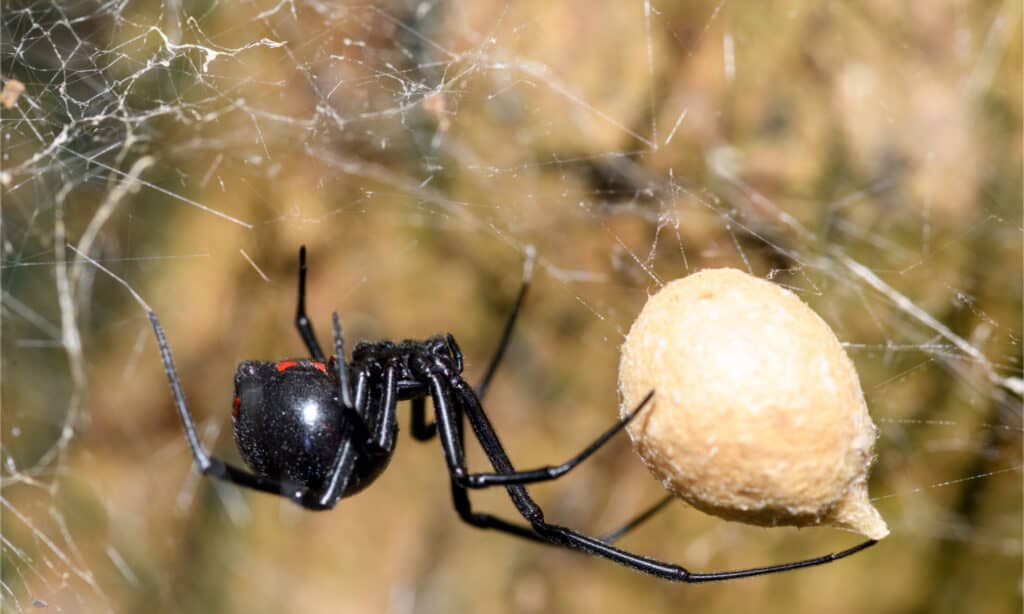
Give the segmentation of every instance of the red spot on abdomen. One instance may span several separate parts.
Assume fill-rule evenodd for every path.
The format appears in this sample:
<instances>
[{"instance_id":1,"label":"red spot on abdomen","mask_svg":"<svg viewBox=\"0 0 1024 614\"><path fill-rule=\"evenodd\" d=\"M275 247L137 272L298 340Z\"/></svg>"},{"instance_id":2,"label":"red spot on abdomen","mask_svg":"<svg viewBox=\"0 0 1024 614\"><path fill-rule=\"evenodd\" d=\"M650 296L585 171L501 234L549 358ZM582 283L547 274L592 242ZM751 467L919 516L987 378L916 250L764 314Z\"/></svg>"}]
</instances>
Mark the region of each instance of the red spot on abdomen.
<instances>
[{"instance_id":1,"label":"red spot on abdomen","mask_svg":"<svg viewBox=\"0 0 1024 614\"><path fill-rule=\"evenodd\" d=\"M286 361L281 361L276 364L276 368L280 373L290 368L298 366L299 362L295 360L284 360Z\"/></svg>"},{"instance_id":2,"label":"red spot on abdomen","mask_svg":"<svg viewBox=\"0 0 1024 614\"><path fill-rule=\"evenodd\" d=\"M276 368L280 373L294 367L300 366L311 366L326 374L327 370L325 364L321 362L311 361L285 360L277 363Z\"/></svg>"}]
</instances>

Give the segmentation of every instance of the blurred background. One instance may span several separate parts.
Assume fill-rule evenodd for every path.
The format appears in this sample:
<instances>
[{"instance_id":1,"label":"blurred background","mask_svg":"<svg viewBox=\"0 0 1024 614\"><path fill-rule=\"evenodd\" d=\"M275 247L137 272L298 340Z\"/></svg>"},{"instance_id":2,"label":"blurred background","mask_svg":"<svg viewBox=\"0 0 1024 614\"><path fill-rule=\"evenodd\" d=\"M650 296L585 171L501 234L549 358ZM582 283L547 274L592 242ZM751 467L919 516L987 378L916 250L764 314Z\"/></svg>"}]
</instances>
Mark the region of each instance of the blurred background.
<instances>
[{"instance_id":1,"label":"blurred background","mask_svg":"<svg viewBox=\"0 0 1024 614\"><path fill-rule=\"evenodd\" d=\"M164 0L160 2L4 2L2 21L2 491L2 593L4 612L226 612L1020 612L1022 605L1022 32L1020 2L791 2L766 5L666 1L374 2ZM452 508L440 445L409 439L404 406L399 447L390 469L373 487L323 514L196 476L144 311L126 290L68 248L87 254L124 278L160 314L206 447L236 460L230 420L233 372L238 361L303 355L293 323L298 245L310 251L309 312L326 341L332 309L340 310L350 340L455 334L466 354L469 381L480 378L518 289L529 245L537 250L535 283L486 406L514 461L524 467L566 460L617 418L617 352L636 312L663 283L707 267L736 267L794 290L832 326L854 361L880 435L870 489L893 534L872 550L821 568L712 585L674 585L577 553L537 545L462 525ZM766 565L819 555L855 544L859 537L832 529L757 528L708 517L677 502L623 541L623 546L703 572ZM622 437L565 479L533 488L551 520L597 535L614 528L663 495ZM477 508L512 516L506 496L500 491L475 494ZM483 470L486 461L473 449L470 465Z\"/></svg>"}]
</instances>

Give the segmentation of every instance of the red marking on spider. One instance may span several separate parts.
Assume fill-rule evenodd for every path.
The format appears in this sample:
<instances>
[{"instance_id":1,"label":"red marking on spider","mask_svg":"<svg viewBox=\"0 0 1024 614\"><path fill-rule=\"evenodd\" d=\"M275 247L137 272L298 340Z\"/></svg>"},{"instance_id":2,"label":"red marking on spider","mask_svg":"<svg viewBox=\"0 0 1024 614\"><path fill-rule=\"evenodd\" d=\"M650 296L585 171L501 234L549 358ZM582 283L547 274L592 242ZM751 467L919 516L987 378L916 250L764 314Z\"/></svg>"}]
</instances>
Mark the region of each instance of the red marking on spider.
<instances>
[{"instance_id":1,"label":"red marking on spider","mask_svg":"<svg viewBox=\"0 0 1024 614\"><path fill-rule=\"evenodd\" d=\"M321 362L311 361L285 360L277 363L276 368L280 373L294 367L301 366L311 366L326 374L327 370L325 364Z\"/></svg>"},{"instance_id":2,"label":"red marking on spider","mask_svg":"<svg viewBox=\"0 0 1024 614\"><path fill-rule=\"evenodd\" d=\"M299 362L295 360L284 360L286 361L281 361L276 364L276 368L280 373L290 368L298 366Z\"/></svg>"}]
</instances>

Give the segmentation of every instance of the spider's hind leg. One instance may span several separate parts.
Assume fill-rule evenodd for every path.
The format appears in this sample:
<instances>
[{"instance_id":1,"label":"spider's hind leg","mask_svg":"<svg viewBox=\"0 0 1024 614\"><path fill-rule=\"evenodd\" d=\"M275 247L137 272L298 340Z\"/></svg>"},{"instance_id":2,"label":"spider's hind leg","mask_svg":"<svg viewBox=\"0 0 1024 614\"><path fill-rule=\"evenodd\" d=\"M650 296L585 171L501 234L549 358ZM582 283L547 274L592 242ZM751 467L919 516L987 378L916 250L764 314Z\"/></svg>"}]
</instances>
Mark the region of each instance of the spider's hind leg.
<instances>
[{"instance_id":1,"label":"spider's hind leg","mask_svg":"<svg viewBox=\"0 0 1024 614\"><path fill-rule=\"evenodd\" d=\"M316 338L312 323L306 314L305 301L306 277L307 270L306 263L306 249L304 245L299 248L299 277L297 306L295 324L298 331L312 358L318 362L325 363L325 356Z\"/></svg>"},{"instance_id":2,"label":"spider's hind leg","mask_svg":"<svg viewBox=\"0 0 1024 614\"><path fill-rule=\"evenodd\" d=\"M512 310L506 322L497 348L480 383L475 390L478 398L483 398L494 375L503 358L509 344L515 324L532 281L536 251L533 245L529 245L526 249L526 259L524 263L522 283Z\"/></svg>"}]
</instances>

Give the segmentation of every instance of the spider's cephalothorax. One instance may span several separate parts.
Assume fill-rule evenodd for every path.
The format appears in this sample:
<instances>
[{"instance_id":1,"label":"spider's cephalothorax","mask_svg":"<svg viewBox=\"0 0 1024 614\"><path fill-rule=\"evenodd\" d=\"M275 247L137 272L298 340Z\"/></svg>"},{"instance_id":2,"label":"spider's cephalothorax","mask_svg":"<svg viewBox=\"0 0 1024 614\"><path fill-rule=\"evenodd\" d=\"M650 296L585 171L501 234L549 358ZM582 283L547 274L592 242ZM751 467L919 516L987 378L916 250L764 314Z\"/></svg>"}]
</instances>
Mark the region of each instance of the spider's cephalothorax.
<instances>
[{"instance_id":1,"label":"spider's cephalothorax","mask_svg":"<svg viewBox=\"0 0 1024 614\"><path fill-rule=\"evenodd\" d=\"M201 446L174 367L166 337L154 312L149 313L175 400L196 465L202 473L249 488L282 496L310 510L326 510L370 484L388 465L394 452L398 425L396 408L399 401L411 401L411 435L422 442L438 437L449 474L454 507L463 522L538 542L584 551L661 578L690 583L733 579L823 564L848 556L876 543L872 540L833 554L791 563L725 572L693 573L680 566L628 552L611 543L667 505L668 496L620 528L599 539L546 521L543 512L526 489L526 484L557 479L581 463L627 425L652 400L653 390L637 407L564 464L517 471L511 462L480 402L504 353L530 281L527 273L495 354L480 385L474 389L462 378L463 358L455 339L449 334L418 341L360 343L346 362L339 318L333 314L334 358L325 358L305 311L305 248L301 249L296 326L312 358L271 362L245 361L237 369L233 415L237 445L251 472L208 455ZM472 510L469 489L504 486L523 521L513 521ZM489 460L494 472L470 473L466 467L464 441L470 431ZM425 400L432 400L434 421L427 420Z\"/></svg>"}]
</instances>

